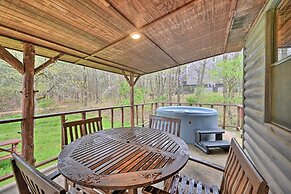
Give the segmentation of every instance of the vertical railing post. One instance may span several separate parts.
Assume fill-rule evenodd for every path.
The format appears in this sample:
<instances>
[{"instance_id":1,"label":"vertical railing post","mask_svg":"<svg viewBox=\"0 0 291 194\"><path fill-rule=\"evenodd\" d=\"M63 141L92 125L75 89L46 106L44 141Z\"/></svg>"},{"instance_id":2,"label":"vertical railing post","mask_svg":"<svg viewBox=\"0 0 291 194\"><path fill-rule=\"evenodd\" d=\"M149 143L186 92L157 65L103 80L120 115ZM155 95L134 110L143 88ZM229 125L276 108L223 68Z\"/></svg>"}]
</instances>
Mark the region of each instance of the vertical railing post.
<instances>
[{"instance_id":1,"label":"vertical railing post","mask_svg":"<svg viewBox=\"0 0 291 194\"><path fill-rule=\"evenodd\" d=\"M156 101L155 106L155 114L158 107L158 103Z\"/></svg>"},{"instance_id":2,"label":"vertical railing post","mask_svg":"<svg viewBox=\"0 0 291 194\"><path fill-rule=\"evenodd\" d=\"M61 115L61 146L62 150L64 145L65 145L65 138L64 140L65 136L65 131L63 130L65 130L63 126L63 124L64 124L66 120L65 115Z\"/></svg>"},{"instance_id":3,"label":"vertical railing post","mask_svg":"<svg viewBox=\"0 0 291 194\"><path fill-rule=\"evenodd\" d=\"M237 106L237 117L236 128L239 132L240 128L240 106Z\"/></svg>"},{"instance_id":4,"label":"vertical railing post","mask_svg":"<svg viewBox=\"0 0 291 194\"><path fill-rule=\"evenodd\" d=\"M82 119L86 119L86 112L82 112L81 115L82 113Z\"/></svg>"},{"instance_id":5,"label":"vertical railing post","mask_svg":"<svg viewBox=\"0 0 291 194\"><path fill-rule=\"evenodd\" d=\"M112 107L111 110L111 128L114 128L114 111Z\"/></svg>"},{"instance_id":6,"label":"vertical railing post","mask_svg":"<svg viewBox=\"0 0 291 194\"><path fill-rule=\"evenodd\" d=\"M82 125L82 135L85 135L86 134L86 130L85 132L86 129L86 126L84 125ZM86 112L82 112L81 114L82 120L85 120L86 118Z\"/></svg>"},{"instance_id":7,"label":"vertical railing post","mask_svg":"<svg viewBox=\"0 0 291 194\"><path fill-rule=\"evenodd\" d=\"M153 103L151 103L151 115L153 115Z\"/></svg>"},{"instance_id":8,"label":"vertical railing post","mask_svg":"<svg viewBox=\"0 0 291 194\"><path fill-rule=\"evenodd\" d=\"M223 121L222 128L225 129L226 123L226 105L223 105Z\"/></svg>"},{"instance_id":9,"label":"vertical railing post","mask_svg":"<svg viewBox=\"0 0 291 194\"><path fill-rule=\"evenodd\" d=\"M142 104L142 110L141 115L142 123L142 127L144 127L144 104Z\"/></svg>"},{"instance_id":10,"label":"vertical railing post","mask_svg":"<svg viewBox=\"0 0 291 194\"><path fill-rule=\"evenodd\" d=\"M135 105L136 111L136 126L140 125L139 124L139 120L138 111L138 105Z\"/></svg>"},{"instance_id":11,"label":"vertical railing post","mask_svg":"<svg viewBox=\"0 0 291 194\"><path fill-rule=\"evenodd\" d=\"M125 108L121 107L121 119L122 127L124 127L124 109Z\"/></svg>"}]
</instances>

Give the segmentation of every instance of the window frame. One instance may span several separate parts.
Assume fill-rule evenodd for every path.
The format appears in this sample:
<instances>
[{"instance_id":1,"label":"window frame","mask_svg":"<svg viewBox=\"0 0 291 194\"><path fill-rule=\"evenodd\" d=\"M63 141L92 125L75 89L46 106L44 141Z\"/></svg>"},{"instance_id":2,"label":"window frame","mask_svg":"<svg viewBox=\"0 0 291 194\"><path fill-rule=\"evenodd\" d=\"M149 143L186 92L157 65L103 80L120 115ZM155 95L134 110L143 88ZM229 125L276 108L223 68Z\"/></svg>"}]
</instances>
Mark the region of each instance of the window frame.
<instances>
[{"instance_id":1,"label":"window frame","mask_svg":"<svg viewBox=\"0 0 291 194\"><path fill-rule=\"evenodd\" d=\"M270 127L274 127L284 129L290 132L291 132L291 128L286 127L281 125L277 123L272 120L272 69L277 66L284 64L288 61L291 60L291 56L288 56L278 61L278 48L277 44L278 39L277 34L278 33L277 26L277 7L284 1L279 1L269 10L267 11L265 16L266 18L265 34L266 38L265 40L266 45L265 56L265 66L266 64L265 71L265 101L264 122L266 126Z\"/></svg>"}]
</instances>

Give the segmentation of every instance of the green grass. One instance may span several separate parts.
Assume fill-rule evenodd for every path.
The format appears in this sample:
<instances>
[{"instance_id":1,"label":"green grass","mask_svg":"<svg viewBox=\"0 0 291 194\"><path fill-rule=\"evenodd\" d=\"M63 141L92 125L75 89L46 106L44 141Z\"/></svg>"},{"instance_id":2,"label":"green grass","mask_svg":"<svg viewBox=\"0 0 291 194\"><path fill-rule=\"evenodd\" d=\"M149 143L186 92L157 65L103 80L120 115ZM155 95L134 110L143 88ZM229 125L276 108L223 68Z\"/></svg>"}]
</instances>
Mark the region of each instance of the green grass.
<instances>
[{"instance_id":1,"label":"green grass","mask_svg":"<svg viewBox=\"0 0 291 194\"><path fill-rule=\"evenodd\" d=\"M35 150L35 154L36 164L47 159L58 156L61 150L61 122L60 117L50 117L52 118L37 119L35 123L35 132L34 136ZM16 132L21 131L20 121L19 123L14 123L4 124L0 125L0 141L17 138L21 138L21 135ZM0 162L0 176L2 176L12 172L11 166L9 160L5 160ZM111 122L109 116L103 115L103 128L106 129L111 128ZM76 115L70 115L66 117L70 121L77 120L81 118L80 114ZM1 117L0 120L11 118L17 118L21 115L14 115L7 117ZM121 127L121 121L117 121L117 117L114 123L114 127ZM0 187L8 183L14 181L11 179L0 183ZM93 117L97 113L91 113L87 114L87 118ZM130 122L125 122L125 126L130 126ZM21 143L18 150L21 151ZM2 152L0 156L4 154Z\"/></svg>"}]
</instances>

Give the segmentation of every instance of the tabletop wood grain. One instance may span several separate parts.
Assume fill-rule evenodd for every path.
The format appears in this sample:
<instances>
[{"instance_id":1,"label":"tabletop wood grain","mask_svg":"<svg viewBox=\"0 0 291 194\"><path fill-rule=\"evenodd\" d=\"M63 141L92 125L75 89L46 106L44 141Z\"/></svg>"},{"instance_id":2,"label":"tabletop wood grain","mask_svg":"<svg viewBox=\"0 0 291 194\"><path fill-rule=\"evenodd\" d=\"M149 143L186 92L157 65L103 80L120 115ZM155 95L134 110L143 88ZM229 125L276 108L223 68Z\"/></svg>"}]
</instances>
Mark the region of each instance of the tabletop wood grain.
<instances>
[{"instance_id":1,"label":"tabletop wood grain","mask_svg":"<svg viewBox=\"0 0 291 194\"><path fill-rule=\"evenodd\" d=\"M110 190L119 190L135 188L146 186L162 181L174 175L187 163L189 156L189 149L185 142L178 137L168 133L153 129L145 128L117 128L109 130L103 131L84 136L66 146L60 154L58 160L58 167L61 173L68 179L76 183L87 187Z\"/></svg>"}]
</instances>

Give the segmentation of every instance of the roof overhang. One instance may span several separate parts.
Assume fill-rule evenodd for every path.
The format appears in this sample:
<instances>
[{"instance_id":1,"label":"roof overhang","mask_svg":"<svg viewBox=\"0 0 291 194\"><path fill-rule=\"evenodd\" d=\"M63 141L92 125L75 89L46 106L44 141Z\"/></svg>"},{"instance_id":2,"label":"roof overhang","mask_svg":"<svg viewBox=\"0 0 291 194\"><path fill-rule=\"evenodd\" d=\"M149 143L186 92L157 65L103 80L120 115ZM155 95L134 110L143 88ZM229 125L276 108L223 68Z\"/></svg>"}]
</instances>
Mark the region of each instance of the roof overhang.
<instances>
[{"instance_id":1,"label":"roof overhang","mask_svg":"<svg viewBox=\"0 0 291 194\"><path fill-rule=\"evenodd\" d=\"M10 49L23 51L23 42L34 43L37 55L52 58L62 53L64 54L59 60L120 74L127 74L132 73L137 76L162 70L228 52L238 51L242 49L247 34L264 4L266 0L167 0L155 1L145 0L139 1L117 0L97 0L75 1L67 0L58 1L52 0L0 0L0 45ZM134 32L139 32L142 37L134 41L129 35Z\"/></svg>"}]
</instances>

